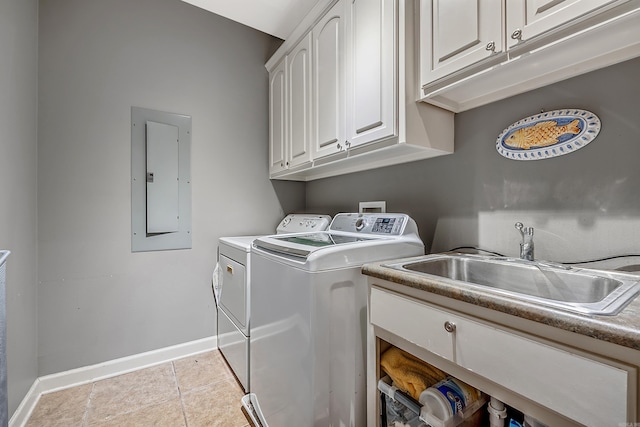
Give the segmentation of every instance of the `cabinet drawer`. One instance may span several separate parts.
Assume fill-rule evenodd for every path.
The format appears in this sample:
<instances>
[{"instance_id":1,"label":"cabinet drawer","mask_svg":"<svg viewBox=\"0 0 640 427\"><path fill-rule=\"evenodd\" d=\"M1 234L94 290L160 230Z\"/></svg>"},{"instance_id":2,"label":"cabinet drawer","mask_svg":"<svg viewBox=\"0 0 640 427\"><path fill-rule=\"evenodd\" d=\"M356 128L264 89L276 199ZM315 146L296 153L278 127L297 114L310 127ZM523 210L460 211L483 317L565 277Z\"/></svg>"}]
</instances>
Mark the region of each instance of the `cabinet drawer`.
<instances>
[{"instance_id":1,"label":"cabinet drawer","mask_svg":"<svg viewBox=\"0 0 640 427\"><path fill-rule=\"evenodd\" d=\"M451 318L447 313L437 310L429 309L422 303L403 297L372 288L370 299L370 315L371 323L384 329L431 352L448 360L454 361L455 351L454 335L445 332L444 323Z\"/></svg>"},{"instance_id":2,"label":"cabinet drawer","mask_svg":"<svg viewBox=\"0 0 640 427\"><path fill-rule=\"evenodd\" d=\"M371 323L453 362L506 388L580 423L587 425L622 425L635 415L631 414L632 403L636 397L635 386L635 368L617 363L613 366L569 351L448 312L403 296L371 288L370 315ZM447 332L444 327L445 321L456 326L453 332Z\"/></svg>"}]
</instances>

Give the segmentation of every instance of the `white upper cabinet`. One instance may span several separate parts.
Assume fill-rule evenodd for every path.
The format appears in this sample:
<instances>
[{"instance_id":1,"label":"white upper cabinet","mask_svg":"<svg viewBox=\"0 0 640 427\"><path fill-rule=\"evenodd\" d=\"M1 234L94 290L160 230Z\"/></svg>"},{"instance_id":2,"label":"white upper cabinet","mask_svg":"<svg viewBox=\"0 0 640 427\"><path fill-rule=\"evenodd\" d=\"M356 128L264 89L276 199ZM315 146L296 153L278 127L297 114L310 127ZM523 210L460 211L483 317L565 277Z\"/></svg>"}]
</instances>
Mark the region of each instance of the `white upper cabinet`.
<instances>
[{"instance_id":1,"label":"white upper cabinet","mask_svg":"<svg viewBox=\"0 0 640 427\"><path fill-rule=\"evenodd\" d=\"M289 167L292 168L311 161L311 138L312 134L311 111L312 107L311 98L312 81L311 76L311 33L295 47L288 56L288 86L287 90L288 110L288 131Z\"/></svg>"},{"instance_id":2,"label":"white upper cabinet","mask_svg":"<svg viewBox=\"0 0 640 427\"><path fill-rule=\"evenodd\" d=\"M421 79L423 83L430 82L505 51L503 23L504 4L502 0L484 0L480 2L476 0L421 0L420 19L420 39L429 42L421 43L421 56L423 63L421 69Z\"/></svg>"},{"instance_id":3,"label":"white upper cabinet","mask_svg":"<svg viewBox=\"0 0 640 427\"><path fill-rule=\"evenodd\" d=\"M312 110L311 99L312 82L311 57L311 35L309 34L296 45L288 55L284 56L269 74L269 169L270 175L281 173L311 162L312 119L311 114Z\"/></svg>"},{"instance_id":4,"label":"white upper cabinet","mask_svg":"<svg viewBox=\"0 0 640 427\"><path fill-rule=\"evenodd\" d=\"M271 72L269 78L269 142L270 146L269 155L270 160L269 167L270 174L281 172L287 168L287 155L286 98L286 56Z\"/></svg>"},{"instance_id":5,"label":"white upper cabinet","mask_svg":"<svg viewBox=\"0 0 640 427\"><path fill-rule=\"evenodd\" d=\"M420 0L420 82L419 99L454 112L460 112L639 56L640 52L640 0Z\"/></svg>"},{"instance_id":6,"label":"white upper cabinet","mask_svg":"<svg viewBox=\"0 0 640 427\"><path fill-rule=\"evenodd\" d=\"M555 28L567 23L597 9L614 2L614 0L520 0L518 1L509 1L507 5L507 24L508 46L512 47L518 44L532 39Z\"/></svg>"},{"instance_id":7,"label":"white upper cabinet","mask_svg":"<svg viewBox=\"0 0 640 427\"><path fill-rule=\"evenodd\" d=\"M317 158L336 153L346 149L346 71L345 64L346 54L345 50L346 34L345 0L341 0L316 24L313 30L313 101L313 157Z\"/></svg>"},{"instance_id":8,"label":"white upper cabinet","mask_svg":"<svg viewBox=\"0 0 640 427\"><path fill-rule=\"evenodd\" d=\"M396 19L394 1L349 0L349 12L350 24L349 41L350 79L348 129L348 140L351 147L395 135L395 115L397 99L396 92L396 77L394 73L396 61L394 48L397 39L394 23Z\"/></svg>"},{"instance_id":9,"label":"white upper cabinet","mask_svg":"<svg viewBox=\"0 0 640 427\"><path fill-rule=\"evenodd\" d=\"M271 127L270 154L271 159L270 178L306 181L453 153L453 113L415 100L418 81L416 9L414 0L320 0L315 9L303 21L266 64L271 80ZM286 62L284 77L286 83L284 99L278 90L283 57ZM279 114L285 110L286 134L281 138ZM285 107L280 106L280 98L285 100Z\"/></svg>"}]
</instances>

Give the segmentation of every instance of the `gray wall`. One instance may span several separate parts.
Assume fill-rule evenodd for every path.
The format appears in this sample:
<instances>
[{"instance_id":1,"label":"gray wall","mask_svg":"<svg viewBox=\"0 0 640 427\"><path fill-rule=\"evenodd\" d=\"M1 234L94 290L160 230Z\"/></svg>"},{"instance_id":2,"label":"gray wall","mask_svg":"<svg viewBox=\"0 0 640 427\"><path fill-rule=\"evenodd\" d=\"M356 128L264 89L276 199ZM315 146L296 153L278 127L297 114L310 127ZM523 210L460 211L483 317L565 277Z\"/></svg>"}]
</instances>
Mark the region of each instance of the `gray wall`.
<instances>
[{"instance_id":1,"label":"gray wall","mask_svg":"<svg viewBox=\"0 0 640 427\"><path fill-rule=\"evenodd\" d=\"M285 212L304 208L304 185L300 183L271 183L268 179L268 98L266 60L279 41L267 35L176 0L41 0L39 34L38 267L40 285L38 294L39 374L53 373L215 335L215 308L210 285L219 236L272 232ZM192 192L193 250L130 253L130 107L136 106L192 116Z\"/></svg>"},{"instance_id":2,"label":"gray wall","mask_svg":"<svg viewBox=\"0 0 640 427\"><path fill-rule=\"evenodd\" d=\"M358 210L358 200L386 200L388 211L408 212L417 220L422 237L429 251L442 251L463 245L471 245L512 255L518 252L519 235L513 226L517 220L536 227L534 240L538 257L560 261L588 260L603 256L640 252L640 120L640 83L640 59L636 59L456 115L455 153L448 156L311 182L307 186L307 209L332 212ZM502 130L515 121L539 112L563 108L582 108L596 113L602 121L602 130L596 140L577 152L556 158L527 162L507 160L495 151L495 140Z\"/></svg>"},{"instance_id":3,"label":"gray wall","mask_svg":"<svg viewBox=\"0 0 640 427\"><path fill-rule=\"evenodd\" d=\"M37 377L37 336L36 321L37 298L36 253L37 153L37 0L7 0L0 3L0 183L0 248L13 251L8 260L6 297L9 416L13 413Z\"/></svg>"}]
</instances>

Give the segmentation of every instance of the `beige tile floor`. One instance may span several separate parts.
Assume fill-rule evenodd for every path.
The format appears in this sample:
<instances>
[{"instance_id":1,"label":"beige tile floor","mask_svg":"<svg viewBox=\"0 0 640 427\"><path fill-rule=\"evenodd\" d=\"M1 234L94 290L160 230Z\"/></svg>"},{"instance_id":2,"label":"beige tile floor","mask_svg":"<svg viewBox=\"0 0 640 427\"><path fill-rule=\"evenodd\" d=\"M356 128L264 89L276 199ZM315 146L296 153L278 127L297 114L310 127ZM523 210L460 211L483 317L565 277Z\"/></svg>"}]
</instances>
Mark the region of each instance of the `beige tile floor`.
<instances>
[{"instance_id":1,"label":"beige tile floor","mask_svg":"<svg viewBox=\"0 0 640 427\"><path fill-rule=\"evenodd\" d=\"M133 426L202 427L207 426L241 427L250 425L241 409L242 391L219 351L211 351L96 382L42 395L27 423L26 427L46 427Z\"/></svg>"}]
</instances>

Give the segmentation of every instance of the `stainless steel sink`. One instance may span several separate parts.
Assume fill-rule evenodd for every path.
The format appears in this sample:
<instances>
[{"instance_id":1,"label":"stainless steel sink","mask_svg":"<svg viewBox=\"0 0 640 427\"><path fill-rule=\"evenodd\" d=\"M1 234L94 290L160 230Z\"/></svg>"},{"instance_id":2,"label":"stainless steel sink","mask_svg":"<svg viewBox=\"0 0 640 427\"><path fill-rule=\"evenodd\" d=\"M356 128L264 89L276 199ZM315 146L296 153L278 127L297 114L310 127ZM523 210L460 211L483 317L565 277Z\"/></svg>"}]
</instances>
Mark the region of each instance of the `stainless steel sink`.
<instances>
[{"instance_id":1,"label":"stainless steel sink","mask_svg":"<svg viewBox=\"0 0 640 427\"><path fill-rule=\"evenodd\" d=\"M486 288L504 295L510 295L539 304L585 314L615 315L640 292L640 282L633 275L581 268L573 268L562 265L540 261L529 261L516 258L497 257L463 254L436 254L423 257L419 260L406 263L390 264L385 266L395 269L429 276L434 276L455 286L461 282L465 285Z\"/></svg>"}]
</instances>

